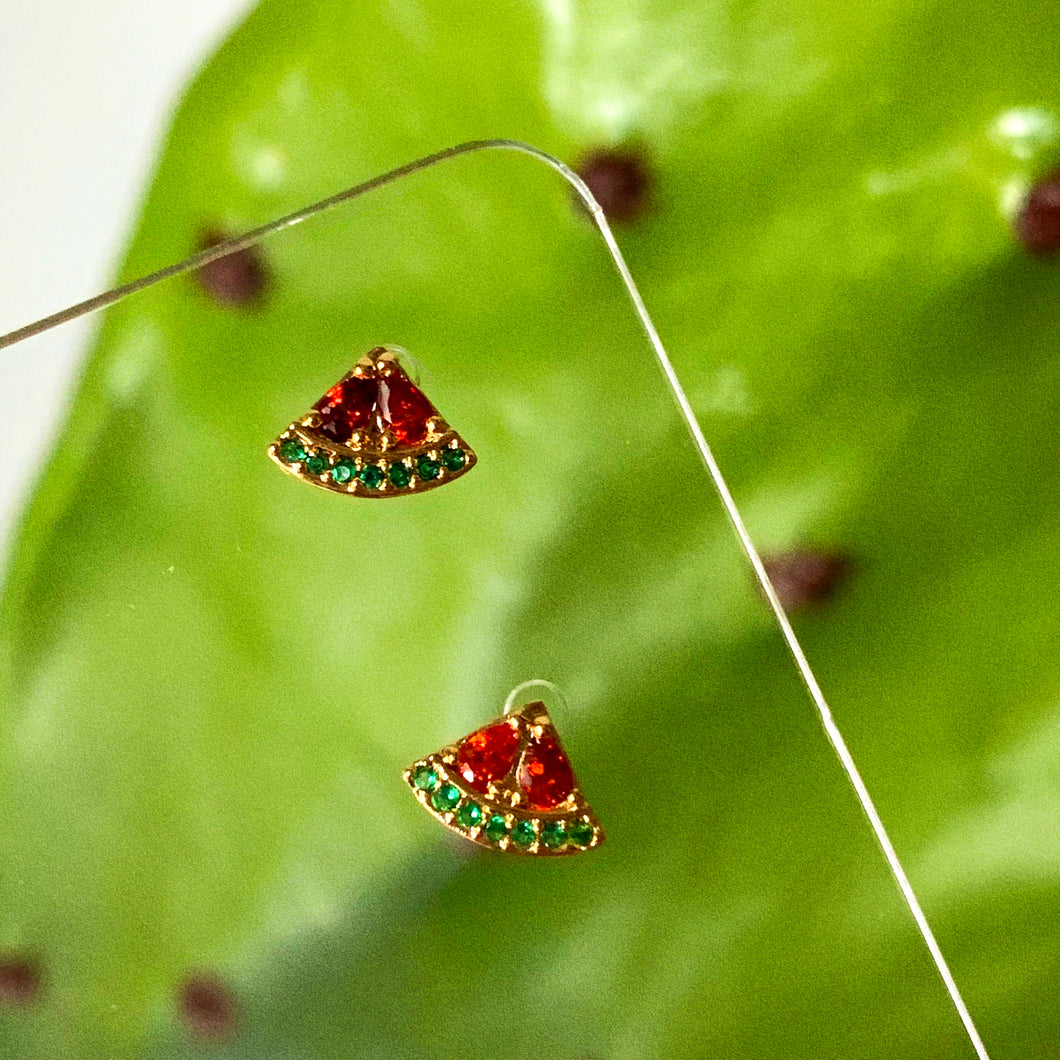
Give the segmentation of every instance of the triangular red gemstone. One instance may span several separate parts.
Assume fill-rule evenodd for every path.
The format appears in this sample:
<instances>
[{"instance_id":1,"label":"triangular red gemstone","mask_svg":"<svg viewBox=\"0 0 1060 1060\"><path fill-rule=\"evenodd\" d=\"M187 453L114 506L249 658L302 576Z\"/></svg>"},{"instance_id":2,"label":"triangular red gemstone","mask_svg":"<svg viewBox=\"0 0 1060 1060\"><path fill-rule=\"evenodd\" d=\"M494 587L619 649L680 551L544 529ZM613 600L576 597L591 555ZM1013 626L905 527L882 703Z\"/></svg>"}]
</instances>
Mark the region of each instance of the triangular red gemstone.
<instances>
[{"instance_id":1,"label":"triangular red gemstone","mask_svg":"<svg viewBox=\"0 0 1060 1060\"><path fill-rule=\"evenodd\" d=\"M373 412L377 404L378 380L356 376L351 376L330 389L314 407L320 414L320 432L333 440L344 444L349 442L356 431L363 431L371 426Z\"/></svg>"},{"instance_id":2,"label":"triangular red gemstone","mask_svg":"<svg viewBox=\"0 0 1060 1060\"><path fill-rule=\"evenodd\" d=\"M519 766L518 777L519 786L527 793L530 808L544 810L552 809L565 801L574 790L575 782L570 764L557 739L546 731L540 738L531 740Z\"/></svg>"},{"instance_id":3,"label":"triangular red gemstone","mask_svg":"<svg viewBox=\"0 0 1060 1060\"><path fill-rule=\"evenodd\" d=\"M399 367L386 377L352 376L333 387L313 406L320 414L320 432L335 441L344 444L350 441L354 433L374 427L374 414L378 413L383 425L390 428L399 445L418 445L428 436L428 421L439 414L424 395L408 378Z\"/></svg>"},{"instance_id":4,"label":"triangular red gemstone","mask_svg":"<svg viewBox=\"0 0 1060 1060\"><path fill-rule=\"evenodd\" d=\"M406 445L417 445L425 439L428 433L428 420L437 415L437 411L424 395L403 372L398 371L379 381L378 405L384 423L390 427L399 443Z\"/></svg>"},{"instance_id":5,"label":"triangular red gemstone","mask_svg":"<svg viewBox=\"0 0 1060 1060\"><path fill-rule=\"evenodd\" d=\"M511 771L519 745L519 734L517 724L513 719L480 729L466 738L458 748L456 764L461 775L468 786L482 793L486 793L491 783L500 781Z\"/></svg>"}]
</instances>

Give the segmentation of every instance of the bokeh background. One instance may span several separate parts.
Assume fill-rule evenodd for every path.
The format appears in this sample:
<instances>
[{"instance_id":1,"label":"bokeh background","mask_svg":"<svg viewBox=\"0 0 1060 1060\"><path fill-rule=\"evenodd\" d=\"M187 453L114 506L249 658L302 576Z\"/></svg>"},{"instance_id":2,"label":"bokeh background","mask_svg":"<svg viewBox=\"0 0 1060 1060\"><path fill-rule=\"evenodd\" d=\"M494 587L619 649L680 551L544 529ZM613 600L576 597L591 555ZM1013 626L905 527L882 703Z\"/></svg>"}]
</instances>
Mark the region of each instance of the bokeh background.
<instances>
[{"instance_id":1,"label":"bokeh background","mask_svg":"<svg viewBox=\"0 0 1060 1060\"><path fill-rule=\"evenodd\" d=\"M58 0L7 0L0 12L0 201L6 204L3 226L4 252L0 259L0 332L6 332L108 287L172 107L189 75L250 5L244 0L190 0L186 3L143 4L120 0L75 6ZM0 359L0 420L4 425L5 458L0 465L0 554L5 553L18 505L51 443L52 427L76 376L92 323L86 320L40 340L26 358L16 353Z\"/></svg>"},{"instance_id":2,"label":"bokeh background","mask_svg":"<svg viewBox=\"0 0 1060 1060\"><path fill-rule=\"evenodd\" d=\"M93 324L27 343L6 358L2 422L13 482L43 468L8 569L0 625L0 1051L11 1058L573 1060L969 1057L971 1051L808 704L597 238L553 174L513 155L467 158L269 241L237 270L160 285ZM72 68L55 108L81 108L77 84L122 64L152 72L148 106L93 127L73 163L25 148L53 183L108 186L111 214L75 275L54 229L3 318L11 326L99 289L109 260L126 279L185 256L216 232L241 231L442 145L493 134L523 138L572 161L634 159L648 186L617 231L755 539L779 566L798 628L995 1058L1060 1056L1060 817L1060 549L1060 322L1055 259L1031 255L1013 232L1025 196L1060 160L1059 42L1050 4L738 2L409 3L266 0L188 85L141 198L165 98L217 24L203 21L182 51L126 13L87 70L77 54L99 17L6 6L4 37L30 39L19 81ZM556 680L570 704L560 730L610 839L598 852L545 864L482 855L450 840L400 785L400 768L496 714L511 686L534 676ZM429 394L481 455L473 474L409 503L357 504L301 486L265 460L264 445L373 345L391 340L416 352ZM39 140L45 116L30 87L15 132ZM107 180L111 143L135 142L122 187ZM81 342L91 351L77 396L63 404L63 386ZM150 39L178 65L152 63Z\"/></svg>"}]
</instances>

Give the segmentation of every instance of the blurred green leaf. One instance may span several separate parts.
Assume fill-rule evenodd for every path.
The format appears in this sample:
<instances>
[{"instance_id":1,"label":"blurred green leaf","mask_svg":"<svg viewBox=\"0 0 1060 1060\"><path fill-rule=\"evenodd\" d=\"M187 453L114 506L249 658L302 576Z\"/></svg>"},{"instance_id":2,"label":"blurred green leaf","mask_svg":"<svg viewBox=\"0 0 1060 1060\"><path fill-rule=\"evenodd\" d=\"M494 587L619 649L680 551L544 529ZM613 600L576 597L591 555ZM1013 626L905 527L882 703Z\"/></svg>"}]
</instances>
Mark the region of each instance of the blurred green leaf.
<instances>
[{"instance_id":1,"label":"blurred green leaf","mask_svg":"<svg viewBox=\"0 0 1060 1060\"><path fill-rule=\"evenodd\" d=\"M961 1058L972 1054L753 587L597 238L554 175L521 157L478 155L418 177L265 244L270 291L258 310L220 308L191 280L162 286L110 312L11 561L0 627L1 946L38 956L46 986L34 1009L0 1014L5 1057L187 1057L640 1060L651 1057ZM996 1059L1057 1056L1058 895L1058 326L1055 265L1026 260L1009 236L1009 217L1029 181L1057 159L1059 45L1046 4L625 4L337 4L266 0L193 84L178 113L122 273L129 278L189 254L207 229L243 230L408 159L460 140L499 135L524 139L573 161L610 146L635 146L651 164L651 209L619 236L758 541L770 553L806 545L850 554L853 576L798 627ZM406 763L496 715L510 687L532 676L556 680L572 705L559 727L610 841L601 851L544 865L458 849L414 803L398 776ZM358 503L302 487L264 459L266 443L374 344L400 342L425 364L425 390L480 454L480 466L453 487L395 504ZM240 1027L226 1043L194 1044L176 1012L179 987L197 968L223 974L241 1005Z\"/></svg>"}]
</instances>

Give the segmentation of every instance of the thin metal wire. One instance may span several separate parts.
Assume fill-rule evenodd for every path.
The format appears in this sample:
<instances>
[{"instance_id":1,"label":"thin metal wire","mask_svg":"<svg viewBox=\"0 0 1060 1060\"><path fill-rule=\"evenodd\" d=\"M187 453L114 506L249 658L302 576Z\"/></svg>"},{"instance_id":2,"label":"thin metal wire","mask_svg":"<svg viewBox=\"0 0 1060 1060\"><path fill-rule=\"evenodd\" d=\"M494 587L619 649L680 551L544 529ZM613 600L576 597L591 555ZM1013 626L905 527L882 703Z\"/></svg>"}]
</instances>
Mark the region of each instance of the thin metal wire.
<instances>
[{"instance_id":1,"label":"thin metal wire","mask_svg":"<svg viewBox=\"0 0 1060 1060\"><path fill-rule=\"evenodd\" d=\"M837 724L740 513L601 208L584 182L564 162L529 144L504 138L462 143L411 162L342 191L245 234L214 245L182 261L70 307L0 337L0 350L72 320L106 307L162 281L190 271L256 243L269 236L379 188L453 158L483 150L511 150L541 161L561 175L575 190L589 210L606 245L728 517L772 611L832 747L860 803L900 891L979 1060L991 1060L886 829Z\"/></svg>"},{"instance_id":2,"label":"thin metal wire","mask_svg":"<svg viewBox=\"0 0 1060 1060\"><path fill-rule=\"evenodd\" d=\"M535 678L523 682L514 688L509 694L506 700L503 712L506 716L525 705L525 694L531 689L540 689L545 691L556 701L566 707L567 703L566 698L557 686L547 679Z\"/></svg>"}]
</instances>

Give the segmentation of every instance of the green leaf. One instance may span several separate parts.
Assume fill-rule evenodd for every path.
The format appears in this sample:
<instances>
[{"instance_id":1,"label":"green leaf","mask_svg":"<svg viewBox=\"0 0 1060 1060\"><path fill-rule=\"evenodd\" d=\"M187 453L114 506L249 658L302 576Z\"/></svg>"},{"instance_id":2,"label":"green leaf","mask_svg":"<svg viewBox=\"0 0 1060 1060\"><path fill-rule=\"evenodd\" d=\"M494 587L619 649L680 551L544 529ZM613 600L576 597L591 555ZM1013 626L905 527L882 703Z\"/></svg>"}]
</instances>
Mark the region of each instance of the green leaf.
<instances>
[{"instance_id":1,"label":"green leaf","mask_svg":"<svg viewBox=\"0 0 1060 1060\"><path fill-rule=\"evenodd\" d=\"M49 1059L134 1056L499 1058L966 1057L972 1053L752 582L598 239L556 175L522 157L494 153L457 160L271 240L260 252L271 281L263 305L241 311L217 305L187 278L130 299L107 315L67 424L23 526L0 616L0 946L38 959L45 987L33 1008L0 1013L4 1056ZM359 5L265 0L193 84L176 118L122 273L129 278L190 254L207 228L240 231L448 143L494 135L521 138L573 161L604 147L633 145L651 165L650 208L619 236L759 545L772 554L805 546L851 556L852 573L830 602L797 617L799 631L994 1056L1049 1056L1056 1040L1058 724L1058 325L1055 265L1026 259L1010 236L1011 213L1030 181L1057 160L1059 42L1045 5L636 3ZM556 681L571 704L559 730L610 839L601 850L544 863L463 850L417 807L399 778L404 765L495 716L512 686L536 676ZM481 456L467 478L421 497L377 505L304 488L265 459L266 444L372 345L406 345L424 365L424 390ZM197 1045L177 1011L181 984L201 969L224 977L241 1011L228 1041Z\"/></svg>"}]
</instances>

